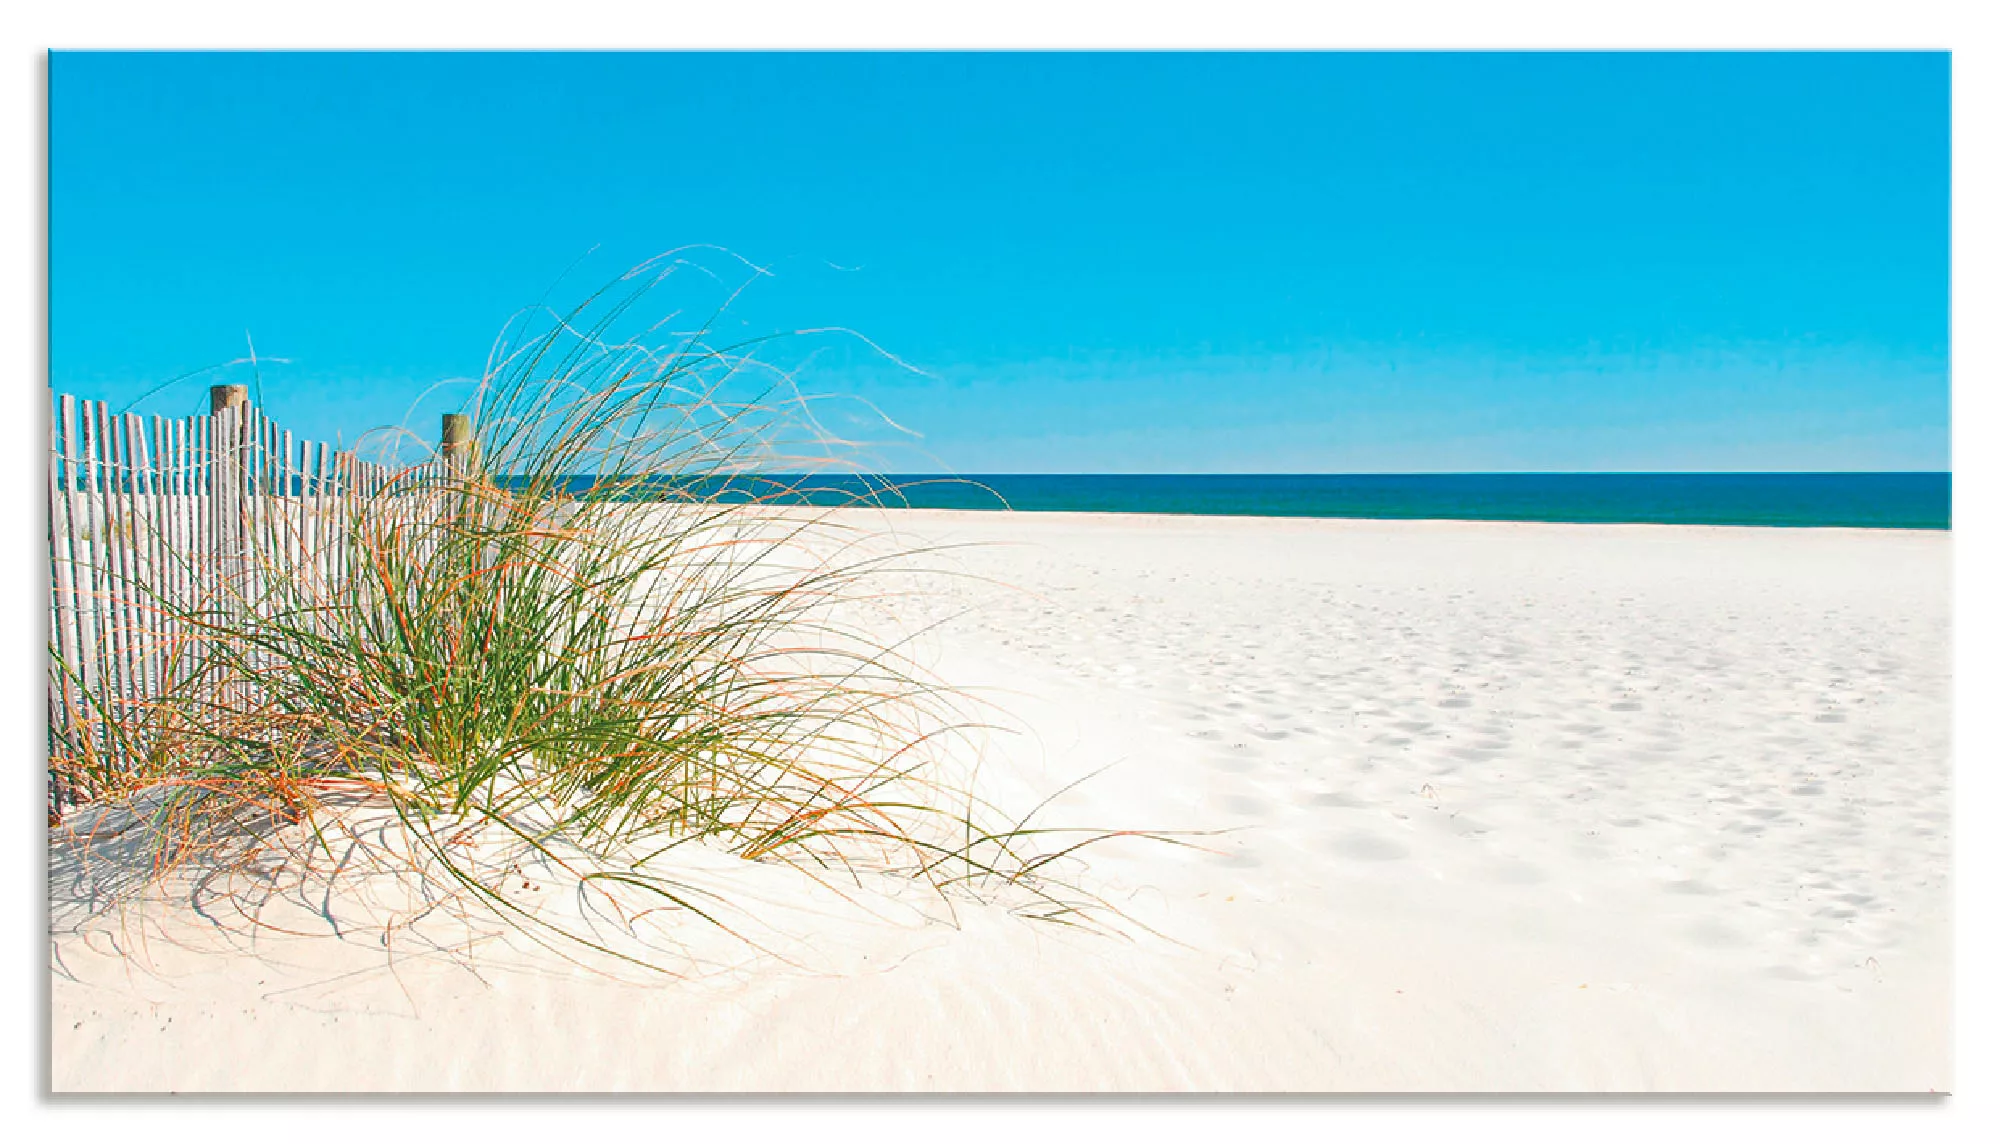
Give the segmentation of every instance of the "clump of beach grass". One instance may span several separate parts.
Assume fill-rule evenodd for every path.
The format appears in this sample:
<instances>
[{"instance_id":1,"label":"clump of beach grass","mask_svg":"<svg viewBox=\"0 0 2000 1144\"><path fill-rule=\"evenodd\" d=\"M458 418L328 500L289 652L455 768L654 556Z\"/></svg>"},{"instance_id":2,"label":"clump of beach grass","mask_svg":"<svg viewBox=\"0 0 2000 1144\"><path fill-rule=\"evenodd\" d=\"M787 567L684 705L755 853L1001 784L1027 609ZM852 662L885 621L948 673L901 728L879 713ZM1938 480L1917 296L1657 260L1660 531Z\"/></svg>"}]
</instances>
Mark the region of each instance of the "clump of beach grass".
<instances>
[{"instance_id":1,"label":"clump of beach grass","mask_svg":"<svg viewBox=\"0 0 2000 1144\"><path fill-rule=\"evenodd\" d=\"M132 711L115 750L53 761L68 786L104 802L145 803L158 868L257 854L275 825L302 824L309 851L336 803L387 806L404 827L424 876L486 903L525 928L594 945L595 939L516 902L503 883L519 864L475 861L461 843L478 834L569 874L579 895L600 892L698 921L712 914L661 866L663 856L692 843L801 869L828 883L890 877L948 902L966 894L996 894L1029 916L1077 925L1092 916L1092 899L1054 874L1075 850L1107 833L1049 829L989 804L947 747L967 724L953 693L923 675L862 613L887 606L883 574L908 558L821 503L807 504L776 474L826 464L839 453L787 376L758 364L755 343L713 346L708 327L659 339L616 334L674 265L647 264L570 311L510 329L467 405L470 443L403 468L379 486L340 500L339 560L304 555L298 517L272 513L257 544L199 600L159 597L180 638L156 696Z\"/></svg>"}]
</instances>

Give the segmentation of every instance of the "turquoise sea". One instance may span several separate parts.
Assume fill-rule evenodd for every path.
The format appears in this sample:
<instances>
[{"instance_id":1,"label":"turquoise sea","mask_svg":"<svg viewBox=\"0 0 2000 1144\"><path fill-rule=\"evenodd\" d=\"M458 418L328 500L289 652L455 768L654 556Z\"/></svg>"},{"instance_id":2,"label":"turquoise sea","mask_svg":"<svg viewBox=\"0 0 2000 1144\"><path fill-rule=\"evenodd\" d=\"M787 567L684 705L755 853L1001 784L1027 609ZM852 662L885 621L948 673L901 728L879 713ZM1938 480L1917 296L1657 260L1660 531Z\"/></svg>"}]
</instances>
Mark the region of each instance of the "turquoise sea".
<instances>
[{"instance_id":1,"label":"turquoise sea","mask_svg":"<svg viewBox=\"0 0 2000 1144\"><path fill-rule=\"evenodd\" d=\"M1638 473L1347 475L1154 475L1022 474L957 476L889 475L870 477L835 475L741 477L702 490L709 495L835 505L863 496L892 506L951 509L1393 519L1652 523L1759 526L1949 529L1951 516L1950 472L1891 472L1887 473ZM592 479L578 477L579 489Z\"/></svg>"}]
</instances>

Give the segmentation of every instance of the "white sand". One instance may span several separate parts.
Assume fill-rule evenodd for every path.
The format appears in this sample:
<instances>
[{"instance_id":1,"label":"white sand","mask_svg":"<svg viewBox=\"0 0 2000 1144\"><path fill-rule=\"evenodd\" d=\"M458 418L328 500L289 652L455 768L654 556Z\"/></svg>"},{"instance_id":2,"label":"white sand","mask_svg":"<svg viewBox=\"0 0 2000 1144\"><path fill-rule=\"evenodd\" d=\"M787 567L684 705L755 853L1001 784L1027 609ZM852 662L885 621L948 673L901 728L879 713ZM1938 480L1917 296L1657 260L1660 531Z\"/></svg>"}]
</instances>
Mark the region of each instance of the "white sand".
<instances>
[{"instance_id":1,"label":"white sand","mask_svg":"<svg viewBox=\"0 0 2000 1144\"><path fill-rule=\"evenodd\" d=\"M948 926L933 905L885 885L840 896L794 872L696 852L682 861L689 882L727 891L743 924L791 966L705 931L684 930L697 976L647 984L576 970L493 927L435 917L385 942L365 894L293 908L294 937L219 924L172 905L75 926L76 872L68 848L55 854L51 1034L53 1087L65 1090L876 1090L1946 1090L1950 1085L1949 536L1920 533L907 512L892 518L907 540L1000 542L949 554L951 563L994 582L951 579L907 621L953 618L916 646L949 680L990 697L1014 728L989 735L985 774L1013 806L1111 765L1051 805L1050 820L1108 827L1230 830L1190 848L1124 839L1095 850L1083 878L1130 917L1127 939L1070 932L971 904ZM496 936L458 960L420 952L470 926Z\"/></svg>"}]
</instances>

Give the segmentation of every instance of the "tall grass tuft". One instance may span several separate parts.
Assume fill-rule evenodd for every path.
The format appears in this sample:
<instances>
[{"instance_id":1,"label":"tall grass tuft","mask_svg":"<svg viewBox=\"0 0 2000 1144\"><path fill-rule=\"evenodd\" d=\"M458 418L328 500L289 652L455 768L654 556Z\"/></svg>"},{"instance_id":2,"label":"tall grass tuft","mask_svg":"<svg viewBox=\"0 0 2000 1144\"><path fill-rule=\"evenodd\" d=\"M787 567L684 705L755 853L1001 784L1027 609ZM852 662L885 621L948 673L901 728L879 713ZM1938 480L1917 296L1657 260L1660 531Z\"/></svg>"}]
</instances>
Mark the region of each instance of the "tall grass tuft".
<instances>
[{"instance_id":1,"label":"tall grass tuft","mask_svg":"<svg viewBox=\"0 0 2000 1144\"><path fill-rule=\"evenodd\" d=\"M707 328L651 342L612 336L668 268L647 265L552 321L523 323L500 342L468 405L472 442L340 501L340 561L301 555L300 515L272 514L258 544L200 600L159 597L182 639L159 695L133 715L123 751L68 763L68 784L108 800L152 794L162 868L244 844L246 821L318 822L330 799L359 798L392 807L426 859L424 868L528 925L590 940L515 904L498 874L454 845L470 831L493 832L574 872L579 886L646 897L693 917L706 912L658 868L662 855L692 841L845 881L885 875L920 884L940 899L992 890L1032 916L1077 924L1088 917L1088 899L1050 876L1057 861L1101 834L1040 829L988 805L943 745L964 726L952 694L917 671L869 618L890 602L883 574L903 556L828 508L800 505L773 474L821 466L841 452L783 373L761 374L754 344L713 347Z\"/></svg>"}]
</instances>

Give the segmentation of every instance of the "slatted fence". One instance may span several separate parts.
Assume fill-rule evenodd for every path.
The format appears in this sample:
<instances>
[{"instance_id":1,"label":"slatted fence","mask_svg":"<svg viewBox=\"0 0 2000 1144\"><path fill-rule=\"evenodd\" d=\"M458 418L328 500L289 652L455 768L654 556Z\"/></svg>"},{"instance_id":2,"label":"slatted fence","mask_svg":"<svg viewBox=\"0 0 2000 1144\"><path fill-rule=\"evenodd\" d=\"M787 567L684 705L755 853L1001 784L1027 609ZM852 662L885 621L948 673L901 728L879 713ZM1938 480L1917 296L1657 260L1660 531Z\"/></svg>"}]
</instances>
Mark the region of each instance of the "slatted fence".
<instances>
[{"instance_id":1,"label":"slatted fence","mask_svg":"<svg viewBox=\"0 0 2000 1144\"><path fill-rule=\"evenodd\" d=\"M242 387L216 387L210 415L172 419L113 413L105 404L61 394L54 399L48 488L50 591L48 704L51 753L114 760L144 749L128 739L148 703L199 669L200 640L190 638L190 618L258 605L259 586L281 576L306 576L332 586L349 574L354 548L347 539L361 512L380 512L388 484L445 463L436 457L413 469L393 470L320 442L297 439L243 399ZM81 794L63 790L52 767L49 797L52 817Z\"/></svg>"}]
</instances>

